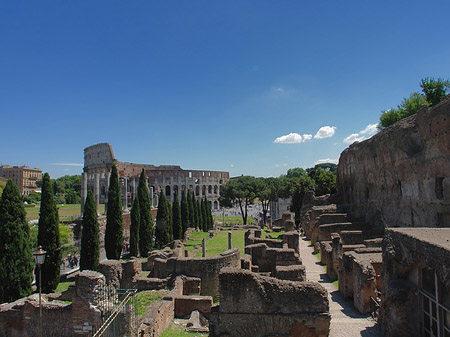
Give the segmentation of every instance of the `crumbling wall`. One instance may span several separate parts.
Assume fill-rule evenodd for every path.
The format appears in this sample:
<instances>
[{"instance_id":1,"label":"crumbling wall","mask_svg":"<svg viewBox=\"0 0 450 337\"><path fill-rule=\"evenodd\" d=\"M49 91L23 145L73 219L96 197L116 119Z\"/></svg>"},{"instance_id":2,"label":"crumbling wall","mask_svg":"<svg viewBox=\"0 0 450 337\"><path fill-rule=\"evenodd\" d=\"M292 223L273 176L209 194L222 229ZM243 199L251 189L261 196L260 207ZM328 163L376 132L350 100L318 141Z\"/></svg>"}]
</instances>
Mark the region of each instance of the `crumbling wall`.
<instances>
[{"instance_id":1,"label":"crumbling wall","mask_svg":"<svg viewBox=\"0 0 450 337\"><path fill-rule=\"evenodd\" d=\"M230 268L224 268L220 274L220 309L212 312L210 323L210 336L275 336L294 335L323 337L328 336L330 319L327 291L318 283L310 282L297 282L281 280L270 277L264 277L250 271ZM298 331L303 331L303 334L298 334Z\"/></svg>"},{"instance_id":2,"label":"crumbling wall","mask_svg":"<svg viewBox=\"0 0 450 337\"><path fill-rule=\"evenodd\" d=\"M338 204L350 204L353 217L369 218L381 216L381 221L376 222L382 227L384 222L390 227L450 227L450 96L433 108L422 107L417 114L404 119L381 131L369 139L360 143L354 143L341 153L337 172Z\"/></svg>"}]
</instances>

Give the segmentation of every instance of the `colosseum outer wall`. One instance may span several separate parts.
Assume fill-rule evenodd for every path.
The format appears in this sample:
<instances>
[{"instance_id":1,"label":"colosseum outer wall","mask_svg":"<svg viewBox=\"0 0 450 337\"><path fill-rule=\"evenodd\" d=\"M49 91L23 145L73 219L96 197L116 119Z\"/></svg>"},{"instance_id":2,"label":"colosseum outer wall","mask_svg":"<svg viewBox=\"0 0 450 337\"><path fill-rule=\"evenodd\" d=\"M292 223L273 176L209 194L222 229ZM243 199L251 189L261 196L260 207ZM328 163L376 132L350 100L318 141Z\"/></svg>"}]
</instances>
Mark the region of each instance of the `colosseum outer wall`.
<instances>
[{"instance_id":1,"label":"colosseum outer wall","mask_svg":"<svg viewBox=\"0 0 450 337\"><path fill-rule=\"evenodd\" d=\"M354 216L370 220L370 217L381 215L385 224L390 227L450 227L450 95L444 101L432 108L422 107L418 113L399 122L383 130L368 140L350 145L340 156L337 177L339 204L349 206Z\"/></svg>"}]
</instances>

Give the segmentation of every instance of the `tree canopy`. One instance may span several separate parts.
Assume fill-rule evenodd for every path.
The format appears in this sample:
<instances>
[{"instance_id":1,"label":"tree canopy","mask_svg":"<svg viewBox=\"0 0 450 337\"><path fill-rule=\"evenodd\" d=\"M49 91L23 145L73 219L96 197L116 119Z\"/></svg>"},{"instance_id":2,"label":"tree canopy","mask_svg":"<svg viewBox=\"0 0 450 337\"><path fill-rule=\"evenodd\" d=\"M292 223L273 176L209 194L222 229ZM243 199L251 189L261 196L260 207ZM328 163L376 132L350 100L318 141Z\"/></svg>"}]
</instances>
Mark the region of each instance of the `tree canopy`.
<instances>
[{"instance_id":1,"label":"tree canopy","mask_svg":"<svg viewBox=\"0 0 450 337\"><path fill-rule=\"evenodd\" d=\"M149 193L147 185L145 172L143 168L142 170L139 181L138 191L139 205L140 206L139 211L140 220L139 231L139 250L141 257L146 257L148 253L153 249L153 240L154 230L153 221L151 213L151 205Z\"/></svg>"},{"instance_id":2,"label":"tree canopy","mask_svg":"<svg viewBox=\"0 0 450 337\"><path fill-rule=\"evenodd\" d=\"M121 199L120 186L117 167L114 163L112 166L108 193L107 214L105 236L105 250L108 259L120 260L123 246L123 217Z\"/></svg>"},{"instance_id":3,"label":"tree canopy","mask_svg":"<svg viewBox=\"0 0 450 337\"><path fill-rule=\"evenodd\" d=\"M99 264L100 245L99 238L99 226L97 218L97 212L96 205L92 191L88 191L87 197L85 203L82 224L81 251L80 249L80 270L90 270L97 271Z\"/></svg>"}]
</instances>

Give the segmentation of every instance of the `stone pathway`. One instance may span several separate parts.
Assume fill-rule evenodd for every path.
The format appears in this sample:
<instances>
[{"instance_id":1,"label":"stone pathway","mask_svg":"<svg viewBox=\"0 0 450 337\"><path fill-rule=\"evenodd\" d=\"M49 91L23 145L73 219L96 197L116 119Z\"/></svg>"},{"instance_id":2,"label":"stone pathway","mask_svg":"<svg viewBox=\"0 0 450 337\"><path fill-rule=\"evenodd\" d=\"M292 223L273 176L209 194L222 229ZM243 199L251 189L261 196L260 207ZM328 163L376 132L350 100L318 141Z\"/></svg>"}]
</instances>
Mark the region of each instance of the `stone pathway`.
<instances>
[{"instance_id":1,"label":"stone pathway","mask_svg":"<svg viewBox=\"0 0 450 337\"><path fill-rule=\"evenodd\" d=\"M331 316L330 337L354 337L358 336L369 337L383 337L375 321L371 316L361 315L354 307L352 301L344 298L333 284L329 281L324 268L313 253L313 247L309 246L309 242L306 238L302 238L300 246L300 254L302 262L306 269L307 281L315 281L320 283L325 287L329 294L330 312Z\"/></svg>"}]
</instances>

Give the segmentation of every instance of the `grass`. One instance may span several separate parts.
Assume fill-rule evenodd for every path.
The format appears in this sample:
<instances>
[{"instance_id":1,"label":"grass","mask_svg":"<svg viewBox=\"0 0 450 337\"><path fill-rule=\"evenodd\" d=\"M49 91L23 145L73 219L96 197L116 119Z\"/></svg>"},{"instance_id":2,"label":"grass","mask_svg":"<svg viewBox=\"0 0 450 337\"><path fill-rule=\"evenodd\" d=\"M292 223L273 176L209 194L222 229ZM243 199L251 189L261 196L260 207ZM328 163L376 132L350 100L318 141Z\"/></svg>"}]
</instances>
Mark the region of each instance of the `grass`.
<instances>
[{"instance_id":1,"label":"grass","mask_svg":"<svg viewBox=\"0 0 450 337\"><path fill-rule=\"evenodd\" d=\"M64 204L64 206L60 206L62 205L60 204L57 205L58 209L58 213L60 218L63 217L76 217L80 216L81 212L81 205L79 204ZM34 207L26 208L27 214L26 216L27 220L39 219L39 214L40 208L41 207L38 206ZM101 203L99 207L99 211L102 215L103 214L105 210L105 205Z\"/></svg>"},{"instance_id":2,"label":"grass","mask_svg":"<svg viewBox=\"0 0 450 337\"><path fill-rule=\"evenodd\" d=\"M66 291L69 287L72 282L60 282L57 287L55 291L53 292L57 293Z\"/></svg>"},{"instance_id":3,"label":"grass","mask_svg":"<svg viewBox=\"0 0 450 337\"><path fill-rule=\"evenodd\" d=\"M335 287L339 289L338 282L338 280L332 282Z\"/></svg>"},{"instance_id":4,"label":"grass","mask_svg":"<svg viewBox=\"0 0 450 337\"><path fill-rule=\"evenodd\" d=\"M319 262L321 261L321 253L318 253L314 255L318 258ZM322 267L324 267L326 273L327 267L328 266L321 264L323 263L320 263Z\"/></svg>"},{"instance_id":5,"label":"grass","mask_svg":"<svg viewBox=\"0 0 450 337\"><path fill-rule=\"evenodd\" d=\"M280 235L285 233L285 231L284 230L277 232L267 232L267 230L265 226L264 229L262 233L262 237L265 238L266 238L268 234L269 235L274 239L278 239L278 238Z\"/></svg>"},{"instance_id":6,"label":"grass","mask_svg":"<svg viewBox=\"0 0 450 337\"><path fill-rule=\"evenodd\" d=\"M214 216L214 221L223 222L230 224L243 224L243 221L241 216L224 216L226 217L218 216ZM251 224L255 223L255 220L250 216L248 216L247 220L247 224Z\"/></svg>"},{"instance_id":7,"label":"grass","mask_svg":"<svg viewBox=\"0 0 450 337\"><path fill-rule=\"evenodd\" d=\"M204 336L208 336L208 333L192 332L187 332L184 327L176 327L172 326L168 328L159 336L162 337L177 337L188 336L192 337L199 336L197 337Z\"/></svg>"},{"instance_id":8,"label":"grass","mask_svg":"<svg viewBox=\"0 0 450 337\"><path fill-rule=\"evenodd\" d=\"M201 241L203 238L208 239L210 235L209 234L208 232L194 232L189 236L189 240L200 240L195 242L196 243L201 243Z\"/></svg>"},{"instance_id":9,"label":"grass","mask_svg":"<svg viewBox=\"0 0 450 337\"><path fill-rule=\"evenodd\" d=\"M140 315L140 316L144 317L145 315L146 308L156 301L161 301L163 298L168 292L167 290L163 290L159 291L150 290L148 291L142 291L138 293L134 296L134 307L136 315Z\"/></svg>"},{"instance_id":10,"label":"grass","mask_svg":"<svg viewBox=\"0 0 450 337\"><path fill-rule=\"evenodd\" d=\"M219 231L212 239L207 241L206 246L206 257L216 256L228 249L228 231ZM244 236L245 230L232 230L232 248L239 248L242 256L244 253ZM203 252L199 251L195 257L201 257Z\"/></svg>"}]
</instances>

